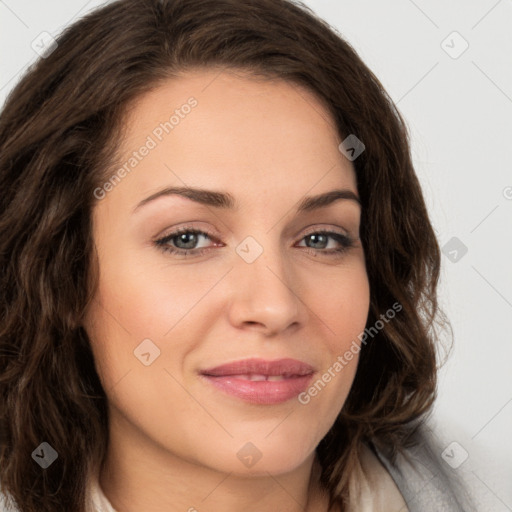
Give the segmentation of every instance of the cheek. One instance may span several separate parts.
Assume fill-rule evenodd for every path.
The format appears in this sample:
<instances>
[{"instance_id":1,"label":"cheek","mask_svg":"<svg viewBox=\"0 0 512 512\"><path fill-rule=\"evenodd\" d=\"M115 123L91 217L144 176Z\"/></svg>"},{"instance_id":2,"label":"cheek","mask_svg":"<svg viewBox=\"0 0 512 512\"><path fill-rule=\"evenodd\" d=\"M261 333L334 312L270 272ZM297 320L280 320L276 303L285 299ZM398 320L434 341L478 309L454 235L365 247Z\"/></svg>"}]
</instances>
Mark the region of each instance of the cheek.
<instances>
[{"instance_id":1,"label":"cheek","mask_svg":"<svg viewBox=\"0 0 512 512\"><path fill-rule=\"evenodd\" d=\"M360 338L366 326L370 301L370 287L363 259L352 261L342 272L339 268L329 279L318 278L316 287L309 285L308 305L318 316L320 320L317 324L318 328L323 330L323 337L325 355L323 368L317 378L298 401L326 425L332 423L342 407L350 390L356 373L361 345Z\"/></svg>"},{"instance_id":2,"label":"cheek","mask_svg":"<svg viewBox=\"0 0 512 512\"><path fill-rule=\"evenodd\" d=\"M369 282L363 258L353 258L345 267L333 269L330 273L304 276L305 287L304 292L307 304L320 320L320 324L324 327L325 339L332 353L341 351L364 330L369 310L370 300L370 291Z\"/></svg>"},{"instance_id":3,"label":"cheek","mask_svg":"<svg viewBox=\"0 0 512 512\"><path fill-rule=\"evenodd\" d=\"M185 357L206 335L205 331L212 323L211 313L204 308L208 301L203 299L219 280L219 272L197 273L192 265L185 265L181 268L164 263L156 263L148 258L144 259L129 250L123 251L126 256L122 258L110 248L102 254L100 281L96 297L88 314L85 326L90 338L97 369L105 389L115 386L126 373L131 371L130 380L139 369L147 369L138 357L150 351L151 376L157 368L161 372L165 367L177 372ZM148 372L140 377L147 380Z\"/></svg>"},{"instance_id":4,"label":"cheek","mask_svg":"<svg viewBox=\"0 0 512 512\"><path fill-rule=\"evenodd\" d=\"M151 336L158 338L165 336L198 302L215 280L212 276L195 273L190 265L185 265L183 269L177 267L154 262L154 258L140 257L133 251L127 250L123 258L105 258L102 262L102 276L97 294L98 300L104 310L110 317L106 317L107 323L116 322L121 329L130 334L133 342Z\"/></svg>"}]
</instances>

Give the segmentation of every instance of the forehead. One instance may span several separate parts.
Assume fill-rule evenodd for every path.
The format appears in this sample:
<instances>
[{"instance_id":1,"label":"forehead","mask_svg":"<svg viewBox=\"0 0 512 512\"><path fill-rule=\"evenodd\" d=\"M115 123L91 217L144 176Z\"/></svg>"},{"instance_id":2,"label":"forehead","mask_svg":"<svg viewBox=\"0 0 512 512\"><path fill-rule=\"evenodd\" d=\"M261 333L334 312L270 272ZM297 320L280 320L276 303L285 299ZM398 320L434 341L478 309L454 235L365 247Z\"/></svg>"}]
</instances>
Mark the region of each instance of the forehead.
<instances>
[{"instance_id":1,"label":"forehead","mask_svg":"<svg viewBox=\"0 0 512 512\"><path fill-rule=\"evenodd\" d=\"M184 186L203 186L211 188L230 188L235 191L266 193L275 188L301 197L318 184L321 192L332 186L357 187L353 165L338 150L340 139L333 119L324 104L310 90L282 80L265 80L227 71L195 70L164 82L132 103L125 119L125 135L120 144L118 166L127 163L142 146L152 146L142 158L138 159L129 177L132 194L138 196L162 184Z\"/></svg>"}]
</instances>

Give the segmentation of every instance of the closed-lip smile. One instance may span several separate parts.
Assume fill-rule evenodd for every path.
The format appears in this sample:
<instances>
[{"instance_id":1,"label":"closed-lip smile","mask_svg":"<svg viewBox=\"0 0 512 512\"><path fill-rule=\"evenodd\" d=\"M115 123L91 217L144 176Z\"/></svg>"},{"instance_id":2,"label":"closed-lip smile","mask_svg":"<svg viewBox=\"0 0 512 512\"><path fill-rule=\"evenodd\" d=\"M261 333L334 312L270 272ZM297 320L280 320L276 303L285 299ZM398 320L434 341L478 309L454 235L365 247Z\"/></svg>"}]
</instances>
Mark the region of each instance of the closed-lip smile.
<instances>
[{"instance_id":1,"label":"closed-lip smile","mask_svg":"<svg viewBox=\"0 0 512 512\"><path fill-rule=\"evenodd\" d=\"M217 389L250 403L271 405L287 401L304 391L309 383L315 370L312 366L299 360L287 358L276 360L268 360L252 358L232 362L200 371L200 375Z\"/></svg>"}]
</instances>

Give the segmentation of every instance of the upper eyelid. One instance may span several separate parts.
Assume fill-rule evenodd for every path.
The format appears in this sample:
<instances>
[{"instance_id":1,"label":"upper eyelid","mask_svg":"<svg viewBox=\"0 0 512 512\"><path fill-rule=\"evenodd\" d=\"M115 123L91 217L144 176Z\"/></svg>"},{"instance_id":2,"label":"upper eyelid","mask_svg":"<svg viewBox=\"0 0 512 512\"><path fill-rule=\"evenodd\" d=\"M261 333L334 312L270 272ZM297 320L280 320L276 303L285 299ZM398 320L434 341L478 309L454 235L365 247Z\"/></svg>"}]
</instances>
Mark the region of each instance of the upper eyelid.
<instances>
[{"instance_id":1,"label":"upper eyelid","mask_svg":"<svg viewBox=\"0 0 512 512\"><path fill-rule=\"evenodd\" d=\"M165 235L157 237L154 241L159 242L163 240L171 240L175 237L183 233L194 232L200 235L206 235L211 241L220 242L220 237L212 233L205 229L185 225L175 229L175 230ZM353 240L354 241L358 241L358 236L354 237L347 233L342 233L331 227L310 226L305 230L300 238L300 240L312 234L322 232L329 234L330 233L337 234Z\"/></svg>"},{"instance_id":2,"label":"upper eyelid","mask_svg":"<svg viewBox=\"0 0 512 512\"><path fill-rule=\"evenodd\" d=\"M343 228L340 229L343 229L344 233L338 232L340 231L337 230L341 228L335 228L326 226L321 227L317 225L312 226L308 227L302 232L306 233L302 236L307 236L307 234L315 233L320 231L331 232L338 234L344 235L345 236L349 236L348 230L347 230Z\"/></svg>"},{"instance_id":3,"label":"upper eyelid","mask_svg":"<svg viewBox=\"0 0 512 512\"><path fill-rule=\"evenodd\" d=\"M168 233L171 234L183 231L198 231L203 232L208 235L214 237L220 237L222 236L217 229L211 229L204 227L193 225L194 220L190 222L182 224L174 228L172 232ZM313 223L297 231L295 237L304 230L309 232L319 230L328 230L335 231L339 229L343 230L345 235L349 236L350 230L342 227L341 226L333 227L332 224L324 222L320 222L316 223ZM169 235L159 235L158 238L165 237Z\"/></svg>"}]
</instances>

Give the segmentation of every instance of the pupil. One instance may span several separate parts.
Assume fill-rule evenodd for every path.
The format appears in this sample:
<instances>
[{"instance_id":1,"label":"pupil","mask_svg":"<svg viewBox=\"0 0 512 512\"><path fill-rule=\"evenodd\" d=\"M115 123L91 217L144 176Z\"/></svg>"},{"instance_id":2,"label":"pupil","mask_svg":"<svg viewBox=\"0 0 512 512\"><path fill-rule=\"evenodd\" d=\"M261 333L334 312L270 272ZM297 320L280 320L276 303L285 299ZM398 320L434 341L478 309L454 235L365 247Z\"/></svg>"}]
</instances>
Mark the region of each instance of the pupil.
<instances>
[{"instance_id":1,"label":"pupil","mask_svg":"<svg viewBox=\"0 0 512 512\"><path fill-rule=\"evenodd\" d=\"M178 245L182 242L187 246L185 247L180 246L179 248L187 249L194 248L194 246L197 242L197 234L193 233L184 233L180 235L179 234L177 241L178 241ZM187 243L187 238L191 239Z\"/></svg>"},{"instance_id":2,"label":"pupil","mask_svg":"<svg viewBox=\"0 0 512 512\"><path fill-rule=\"evenodd\" d=\"M313 243L313 244L318 243L320 243L321 246L325 248L326 236L327 235L318 234L314 234L309 236L310 241L314 242ZM314 248L319 248L315 246L314 246Z\"/></svg>"}]
</instances>

